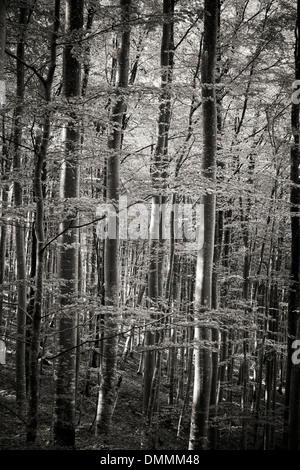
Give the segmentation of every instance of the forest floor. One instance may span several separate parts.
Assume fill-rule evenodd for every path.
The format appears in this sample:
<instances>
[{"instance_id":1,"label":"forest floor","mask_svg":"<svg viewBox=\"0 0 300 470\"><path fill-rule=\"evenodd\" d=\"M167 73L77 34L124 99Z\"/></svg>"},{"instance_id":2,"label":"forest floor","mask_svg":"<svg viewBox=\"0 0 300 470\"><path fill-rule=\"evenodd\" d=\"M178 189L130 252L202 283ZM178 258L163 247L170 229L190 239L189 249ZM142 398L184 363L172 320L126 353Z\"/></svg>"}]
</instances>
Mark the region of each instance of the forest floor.
<instances>
[{"instance_id":1,"label":"forest floor","mask_svg":"<svg viewBox=\"0 0 300 470\"><path fill-rule=\"evenodd\" d=\"M126 361L118 372L118 377L122 376L113 417L112 430L108 437L95 436L95 417L97 398L97 374L96 369L92 369L90 393L88 397L83 393L85 382L84 378L79 384L79 394L76 410L76 444L74 450L93 451L137 451L141 449L141 440L143 428L142 411L142 376L138 374L139 354L127 355ZM15 391L15 381L14 358L8 356L7 365L0 365L0 450L61 450L52 444L52 423L54 408L53 368L44 364L41 378L41 394L39 412L38 437L34 445L26 446L26 426L17 411ZM189 429L191 410L187 409L183 417L180 436L177 436L178 421L182 407L182 400L171 407L168 403L168 385L162 376L160 391L160 402L158 424L155 429L156 448L159 452L169 450L183 451L188 449ZM223 414L221 408L221 413L218 440L218 450L239 450L242 430L240 415L240 408L238 403L232 403L231 408L227 408ZM282 416L283 402L283 397L278 394L278 415ZM253 427L249 433L250 450L254 434ZM278 422L276 431L281 435L282 423ZM228 410L232 416L228 424ZM84 377L84 369L79 376Z\"/></svg>"},{"instance_id":2,"label":"forest floor","mask_svg":"<svg viewBox=\"0 0 300 470\"><path fill-rule=\"evenodd\" d=\"M142 376L138 374L138 355L128 355L122 369L118 371L118 377L122 376L113 417L112 430L108 437L95 436L95 417L97 398L97 371L92 369L90 393L88 397L83 393L84 383L78 385L83 387L77 401L76 420L76 442L75 449L80 450L140 450L143 423L142 418ZM18 414L16 403L15 386L15 372L12 359L8 357L7 364L0 366L0 450L54 450L58 449L52 443L52 424L54 405L54 391L52 366L43 365L43 372L41 376L38 435L36 442L33 447L26 445L26 425ZM168 449L187 450L188 440L190 412L188 412L182 426L181 436L177 438L177 430L179 409L168 406L168 388L162 379L160 398L159 425L156 431L156 435L158 450Z\"/></svg>"}]
</instances>

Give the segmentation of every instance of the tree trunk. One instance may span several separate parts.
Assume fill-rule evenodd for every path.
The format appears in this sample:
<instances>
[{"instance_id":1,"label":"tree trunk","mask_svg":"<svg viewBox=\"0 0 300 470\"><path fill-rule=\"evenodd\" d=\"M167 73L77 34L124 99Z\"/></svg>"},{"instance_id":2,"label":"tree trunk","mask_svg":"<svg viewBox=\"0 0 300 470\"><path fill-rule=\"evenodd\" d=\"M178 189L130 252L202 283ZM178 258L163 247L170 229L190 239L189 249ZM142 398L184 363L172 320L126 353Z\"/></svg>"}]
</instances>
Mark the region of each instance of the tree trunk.
<instances>
[{"instance_id":1,"label":"tree trunk","mask_svg":"<svg viewBox=\"0 0 300 470\"><path fill-rule=\"evenodd\" d=\"M37 436L38 414L39 390L39 367L38 360L40 349L40 332L42 315L43 295L44 259L44 201L43 178L44 166L50 138L51 130L51 112L49 108L51 101L51 92L53 79L56 66L56 40L59 27L60 5L60 0L56 0L55 5L55 13L54 26L51 44L51 60L47 79L44 85L45 89L45 100L46 106L43 127L43 134L41 144L36 153L36 158L33 184L36 207L35 221L36 251L35 287L32 319L31 338L29 358L29 422L27 432L27 442L34 442Z\"/></svg>"},{"instance_id":2,"label":"tree trunk","mask_svg":"<svg viewBox=\"0 0 300 470\"><path fill-rule=\"evenodd\" d=\"M150 227L149 240L149 255L150 259L148 281L148 294L152 311L151 319L157 320L158 316L159 298L161 294L163 274L162 272L163 244L160 221L162 207L166 200L166 183L168 160L168 135L171 117L170 110L171 101L170 88L172 81L174 45L173 30L174 0L163 0L163 7L164 20L161 47L161 92L158 123L158 133L151 171L151 175L153 188L156 194L152 198L152 203ZM155 342L155 335L152 331L148 330L145 334L144 372L143 395L143 409L144 417L147 421L148 411L148 407L151 394L151 387L155 361L155 354L152 348ZM147 446L146 440L141 444ZM144 424L147 428L147 422Z\"/></svg>"},{"instance_id":3,"label":"tree trunk","mask_svg":"<svg viewBox=\"0 0 300 470\"><path fill-rule=\"evenodd\" d=\"M6 33L6 0L0 0L0 111L2 106L5 102L5 86L4 75L5 55ZM2 287L4 280L5 252L7 230L5 223L1 226L0 243L0 284ZM0 297L0 338L2 338L3 333L2 329L3 309L3 288L1 288ZM8 199L8 188L4 185L2 192L1 198L2 202L2 207L5 208L5 204ZM5 158L4 160L1 155L1 167L2 175L3 179L6 178L7 166L5 163ZM4 149L5 147L5 141L3 136L2 156L6 153ZM4 121L4 117L1 116L1 125L2 123L2 118ZM4 128L4 122L3 124L3 130Z\"/></svg>"},{"instance_id":4,"label":"tree trunk","mask_svg":"<svg viewBox=\"0 0 300 470\"><path fill-rule=\"evenodd\" d=\"M208 449L208 430L209 408L211 392L212 369L211 330L210 325L201 326L201 322L205 323L204 312L211 309L212 295L212 275L215 227L215 200L214 187L216 176L217 121L217 112L215 86L215 79L218 21L218 0L205 0L204 7L204 35L201 72L203 107L203 149L202 174L206 179L208 187L203 197L204 213L201 230L203 234L203 245L198 247L195 295L195 320L198 324L195 328L195 367L193 397L189 444L189 450L203 450ZM203 342L203 350L201 351L200 341ZM203 386L200 390L201 376ZM200 358L203 359L202 371ZM208 313L208 322L210 316Z\"/></svg>"},{"instance_id":5,"label":"tree trunk","mask_svg":"<svg viewBox=\"0 0 300 470\"><path fill-rule=\"evenodd\" d=\"M63 446L73 446L75 442L75 422L76 346L76 329L77 311L76 300L78 288L78 229L71 226L76 225L77 217L76 208L72 211L69 206L66 211L67 213L60 225L61 241L58 256L58 277L60 284L60 309L58 313L58 339L59 355L56 367L56 397L55 408L54 441ZM73 207L72 199L79 197L79 162L80 126L75 112L73 111L70 119L66 124L63 132L64 148L64 158L61 169L60 190L60 199ZM65 100L74 102L74 98L80 97L81 91L81 63L73 53L71 44L67 44L64 49L63 64L63 84ZM83 0L66 0L65 32L67 37L83 28Z\"/></svg>"},{"instance_id":6,"label":"tree trunk","mask_svg":"<svg viewBox=\"0 0 300 470\"><path fill-rule=\"evenodd\" d=\"M116 101L112 107L110 119L111 131L108 142L109 153L106 165L106 196L107 202L115 206L116 212L108 217L108 225L116 223L116 236L105 240L104 267L105 298L104 317L103 357L101 364L101 372L96 421L96 435L107 434L110 430L114 407L116 386L116 374L118 343L119 307L119 224L117 215L119 198L119 188L120 154L122 146L122 139L123 131L122 126L124 114L126 110L126 97L124 92L128 86L129 74L130 31L131 0L120 0L122 32L120 46L118 53L116 97Z\"/></svg>"},{"instance_id":7,"label":"tree trunk","mask_svg":"<svg viewBox=\"0 0 300 470\"><path fill-rule=\"evenodd\" d=\"M17 293L18 297L17 320L16 368L16 375L17 401L19 414L23 416L26 410L25 404L26 396L26 376L25 359L26 355L25 346L26 320L26 301L27 294L26 281L25 238L25 224L24 219L22 216L17 220L15 228L16 253L17 265ZM22 162L21 151L23 127L22 123L24 111L23 107L25 75L23 62L24 58L24 40L23 35L26 22L27 10L21 7L20 12L19 22L22 33L17 46L17 57L21 60L17 60L17 104L15 109L14 132L14 153L13 164L15 180L14 183L14 200L16 208L21 208L23 203L22 186L21 181Z\"/></svg>"}]
</instances>

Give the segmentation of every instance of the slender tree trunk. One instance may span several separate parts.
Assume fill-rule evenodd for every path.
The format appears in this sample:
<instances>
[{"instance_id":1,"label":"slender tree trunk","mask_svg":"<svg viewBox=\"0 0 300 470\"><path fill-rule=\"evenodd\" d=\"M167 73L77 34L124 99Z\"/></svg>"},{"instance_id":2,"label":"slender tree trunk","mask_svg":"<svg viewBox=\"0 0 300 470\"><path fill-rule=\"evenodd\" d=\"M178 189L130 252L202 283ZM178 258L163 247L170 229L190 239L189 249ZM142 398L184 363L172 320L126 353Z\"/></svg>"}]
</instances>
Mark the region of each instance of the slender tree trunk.
<instances>
[{"instance_id":1,"label":"slender tree trunk","mask_svg":"<svg viewBox=\"0 0 300 470\"><path fill-rule=\"evenodd\" d=\"M195 320L197 324L195 328L195 367L192 411L189 444L189 450L203 450L208 449L208 430L209 408L211 392L212 369L211 330L210 326L205 324L204 312L211 309L212 297L212 277L214 242L215 226L215 200L214 187L216 176L217 123L217 112L215 86L215 78L218 23L218 0L205 0L204 7L204 35L201 72L203 107L203 151L202 172L208 184L207 191L203 197L204 213L204 220L202 220L203 246L199 246L197 257L197 263L195 297ZM203 350L201 351L200 342L203 342ZM200 357L203 361L202 371ZM200 387L202 375L202 391ZM200 326L202 321L204 325Z\"/></svg>"},{"instance_id":2,"label":"slender tree trunk","mask_svg":"<svg viewBox=\"0 0 300 470\"><path fill-rule=\"evenodd\" d=\"M34 176L34 193L36 205L35 224L36 246L36 252L35 287L32 319L31 340L29 358L29 422L27 432L27 442L34 442L37 436L38 416L39 390L39 367L38 360L40 348L40 333L43 303L44 252L44 201L43 178L44 166L48 148L51 132L51 112L49 108L51 101L51 92L53 79L56 66L56 40L59 27L60 5L60 0L55 0L55 13L54 26L51 44L51 60L47 79L44 85L45 89L45 100L46 106L43 127L43 134L41 144L36 154L36 158Z\"/></svg>"},{"instance_id":3,"label":"slender tree trunk","mask_svg":"<svg viewBox=\"0 0 300 470\"><path fill-rule=\"evenodd\" d=\"M17 312L17 333L16 356L16 382L17 394L16 398L20 415L24 415L26 408L25 404L26 396L26 376L25 359L26 355L25 346L26 320L26 298L27 294L26 283L25 236L25 220L21 217L16 223L15 230L16 253L17 265L17 279L18 283L17 292L18 303ZM21 208L23 203L22 186L21 181L22 163L21 150L23 127L23 116L24 112L23 105L24 97L25 77L24 66L22 62L24 59L24 40L23 36L26 22L27 10L21 7L19 21L21 33L17 48L17 57L21 60L17 60L17 104L15 109L14 132L14 153L13 164L15 180L14 183L14 200L16 208Z\"/></svg>"},{"instance_id":4,"label":"slender tree trunk","mask_svg":"<svg viewBox=\"0 0 300 470\"><path fill-rule=\"evenodd\" d=\"M161 93L158 123L158 135L151 169L152 185L156 193L152 198L152 203L150 227L149 242L149 256L150 258L148 280L148 295L150 300L152 312L151 319L156 320L158 317L159 297L161 293L161 285L163 276L162 269L163 245L160 222L162 204L166 201L166 183L168 160L168 137L171 115L171 102L170 87L172 83L174 46L173 31L174 0L163 0L163 7L164 20L161 47ZM155 360L155 354L152 348L155 342L155 335L151 330L147 330L145 334L144 372L143 395L143 411L146 422L149 416L148 407L151 394L152 379L154 370ZM142 445L147 445L145 440Z\"/></svg>"},{"instance_id":5,"label":"slender tree trunk","mask_svg":"<svg viewBox=\"0 0 300 470\"><path fill-rule=\"evenodd\" d=\"M5 151L4 128L4 116L2 116L1 107L5 102L5 86L4 75L5 55L6 33L6 0L0 0L0 108L1 116L0 127L1 125L3 130L2 155L4 156ZM6 237L7 233L6 225L5 223L1 225L0 242L0 284L1 288L0 295L0 338L2 338L3 302L3 289L5 258ZM1 198L2 202L2 210L5 209L5 205L8 199L8 189L5 185L2 190ZM6 173L8 169L4 159L3 160L1 155L1 161L2 179L6 178Z\"/></svg>"},{"instance_id":6,"label":"slender tree trunk","mask_svg":"<svg viewBox=\"0 0 300 470\"><path fill-rule=\"evenodd\" d=\"M157 308L158 292L158 281L157 277L158 269L158 256L157 249L158 251L159 228L159 217L160 197L155 195L152 200L150 231L149 235L150 239L149 243L150 245L150 256L148 278L148 294L151 304L152 313L150 319L155 321L157 317L153 310ZM155 353L153 347L155 343L155 332L151 329L147 329L145 333L144 345L145 345L144 357L143 396L143 410L145 419L147 419L148 413L148 407L151 394L151 386L155 363Z\"/></svg>"},{"instance_id":7,"label":"slender tree trunk","mask_svg":"<svg viewBox=\"0 0 300 470\"><path fill-rule=\"evenodd\" d=\"M220 335L219 328L217 327L212 328L212 344L213 348L212 355L212 371L211 394L210 403L212 423L211 422L210 439L209 437L210 445L210 449L215 450L217 445L217 429L216 422L218 403L218 381L220 345ZM218 284L218 274L220 259L223 230L223 211L217 211L216 216L215 239L213 268L212 281L212 299L211 306L213 310L217 310L219 307Z\"/></svg>"},{"instance_id":8,"label":"slender tree trunk","mask_svg":"<svg viewBox=\"0 0 300 470\"><path fill-rule=\"evenodd\" d=\"M68 213L60 225L61 238L58 256L58 277L60 284L60 310L58 314L58 340L59 354L56 367L56 390L54 436L54 441L63 446L73 446L75 442L75 410L76 378L76 337L77 307L76 302L78 287L78 229L71 226L77 225L77 218L76 207L73 211L68 208ZM79 197L79 162L80 126L76 112L72 111L71 119L67 122L63 132L64 148L64 158L61 169L60 190L60 198L74 207L72 199ZM71 44L67 42L64 50L63 63L63 81L64 95L67 101L73 101L81 95L81 65L79 60L73 53ZM66 36L70 40L72 33L81 31L83 26L83 0L66 0L65 28Z\"/></svg>"},{"instance_id":9,"label":"slender tree trunk","mask_svg":"<svg viewBox=\"0 0 300 470\"><path fill-rule=\"evenodd\" d=\"M118 211L119 189L120 154L122 146L122 126L124 115L126 111L126 100L125 91L128 86L129 70L130 32L131 0L120 0L121 18L122 29L117 68L116 87L116 101L111 110L110 122L111 128L108 144L109 153L106 165L107 178L106 195L107 202L115 206L116 212L108 217L108 225L116 223L116 236L105 240L104 265L105 300L103 325L104 329L103 348L103 356L101 364L101 377L97 408L96 425L96 435L107 434L110 430L114 407L116 387L116 375L118 343L119 307L119 279L120 275L119 268L119 223L115 213Z\"/></svg>"}]
</instances>

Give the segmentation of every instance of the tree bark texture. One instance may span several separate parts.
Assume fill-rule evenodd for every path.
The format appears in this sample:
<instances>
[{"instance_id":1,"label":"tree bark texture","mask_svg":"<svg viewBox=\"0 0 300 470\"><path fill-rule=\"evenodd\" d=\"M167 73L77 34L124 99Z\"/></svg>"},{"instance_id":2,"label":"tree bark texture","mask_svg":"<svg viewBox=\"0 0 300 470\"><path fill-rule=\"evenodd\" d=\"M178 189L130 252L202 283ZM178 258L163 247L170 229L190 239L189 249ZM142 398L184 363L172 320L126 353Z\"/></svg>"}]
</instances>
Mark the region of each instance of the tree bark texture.
<instances>
[{"instance_id":1,"label":"tree bark texture","mask_svg":"<svg viewBox=\"0 0 300 470\"><path fill-rule=\"evenodd\" d=\"M21 416L25 414L26 386L25 353L26 314L27 291L26 284L26 262L25 257L26 253L25 246L25 223L24 218L21 214L16 222L15 231L16 254L17 264L17 279L18 283L17 292L18 296L17 319L16 369L16 385L17 389L16 396L19 412ZM20 210L23 204L22 183L21 185L22 163L21 151L23 128L23 123L24 109L23 105L24 99L24 91L25 75L24 66L21 61L24 60L24 39L27 11L24 7L20 9L19 23L22 32L17 47L17 57L22 60L17 60L17 102L15 110L14 127L14 155L13 159L14 179L14 198L15 206Z\"/></svg>"},{"instance_id":2,"label":"tree bark texture","mask_svg":"<svg viewBox=\"0 0 300 470\"><path fill-rule=\"evenodd\" d=\"M203 450L208 449L208 425L212 375L211 327L205 324L205 311L211 309L212 303L212 277L215 230L215 200L214 187L216 176L217 123L217 111L215 87L215 76L217 44L218 18L218 0L206 0L204 6L204 34L201 70L202 94L203 102L202 106L203 138L202 175L206 178L207 186L206 191L203 196L204 216L202 221L203 245L199 247L197 257L196 284L195 289L195 319L197 323L195 330L195 368L192 411L189 446L189 450Z\"/></svg>"},{"instance_id":3,"label":"tree bark texture","mask_svg":"<svg viewBox=\"0 0 300 470\"><path fill-rule=\"evenodd\" d=\"M51 101L51 92L54 74L56 66L56 43L59 26L60 8L60 0L55 0L54 24L51 45L51 59L47 78L44 84L45 102L46 106L43 125L43 133L41 143L36 153L36 159L34 173L34 196L36 205L35 222L36 250L35 263L35 284L32 319L30 351L29 356L29 421L27 431L27 442L35 442L37 436L39 393L39 385L40 381L39 372L40 332L41 326L43 303L44 254L44 201L43 178L44 167L51 133L51 112L49 108Z\"/></svg>"},{"instance_id":4,"label":"tree bark texture","mask_svg":"<svg viewBox=\"0 0 300 470\"><path fill-rule=\"evenodd\" d=\"M66 203L66 213L60 225L61 238L58 256L58 277L60 284L60 309L58 313L58 339L59 355L56 366L56 392L55 409L54 440L62 446L73 446L75 442L75 415L76 373L76 336L77 313L76 300L78 289L78 229L71 227L77 224L77 214L72 199L79 197L79 161L80 129L79 118L73 110L63 132L64 150L64 158L61 169L60 190L60 199ZM83 26L83 0L66 0L65 31L68 44L64 47L63 63L63 86L65 99L73 103L81 95L81 65L68 40L74 34L80 34Z\"/></svg>"},{"instance_id":5,"label":"tree bark texture","mask_svg":"<svg viewBox=\"0 0 300 470\"><path fill-rule=\"evenodd\" d=\"M5 86L4 75L5 55L6 33L6 0L0 0L0 108L1 110L1 105L5 103ZM0 284L2 287L4 280L5 251L6 241L6 237L7 233L6 224L1 225L0 240ZM0 298L0 339L2 335L3 301L3 290L1 287ZM8 188L5 185L2 190L2 203L4 207L7 197ZM5 178L6 170L5 160L1 157L1 167L3 178ZM5 152L4 147L4 143L3 141L2 152L3 156ZM0 120L4 119L2 116Z\"/></svg>"},{"instance_id":6,"label":"tree bark texture","mask_svg":"<svg viewBox=\"0 0 300 470\"><path fill-rule=\"evenodd\" d=\"M119 279L120 275L119 268L119 225L117 213L118 209L120 178L120 153L122 148L123 134L122 124L126 108L126 88L128 87L129 73L130 33L130 20L131 0L120 0L121 19L122 29L118 54L116 88L110 115L110 133L108 143L108 153L106 167L106 200L115 206L116 212L108 216L108 224L116 224L116 237L105 238L104 266L105 300L104 315L103 354L100 371L100 386L98 400L96 422L96 435L109 433L114 409L116 385L116 374L118 342L119 308Z\"/></svg>"},{"instance_id":7,"label":"tree bark texture","mask_svg":"<svg viewBox=\"0 0 300 470\"><path fill-rule=\"evenodd\" d=\"M152 311L150 320L156 321L158 319L159 299L161 299L162 293L163 271L162 273L164 247L161 229L161 213L163 206L167 199L166 194L168 170L168 137L171 118L171 89L173 73L174 45L174 8L175 4L174 0L163 0L163 12L164 18L161 47L161 91L158 122L158 130L157 141L152 162L151 171L152 185L154 192L152 199L149 240L149 261L148 292L151 311ZM149 327L145 334L144 374L143 393L143 407L144 417L149 416L148 411L148 407L151 394L152 379L155 365L155 354L152 348L155 343L155 333Z\"/></svg>"}]
</instances>

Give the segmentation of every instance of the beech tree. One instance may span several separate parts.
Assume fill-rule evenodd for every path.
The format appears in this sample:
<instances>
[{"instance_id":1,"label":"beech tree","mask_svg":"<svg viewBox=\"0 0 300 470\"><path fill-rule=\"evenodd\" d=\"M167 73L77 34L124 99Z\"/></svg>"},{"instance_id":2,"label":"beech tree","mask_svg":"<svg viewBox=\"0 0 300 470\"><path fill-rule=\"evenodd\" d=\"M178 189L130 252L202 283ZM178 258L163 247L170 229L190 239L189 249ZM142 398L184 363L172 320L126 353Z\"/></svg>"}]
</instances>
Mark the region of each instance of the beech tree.
<instances>
[{"instance_id":1,"label":"beech tree","mask_svg":"<svg viewBox=\"0 0 300 470\"><path fill-rule=\"evenodd\" d=\"M35 287L32 320L31 339L29 359L29 422L27 436L27 442L34 442L36 438L38 419L39 385L39 365L38 360L40 352L41 333L40 335L43 307L44 266L44 246L45 242L44 217L44 201L43 174L51 133L51 109L52 86L56 67L57 55L57 37L60 24L60 0L55 0L53 31L50 44L51 58L47 76L43 83L46 106L43 125L43 132L40 144L37 149L34 176L34 193L36 204L35 220L36 250Z\"/></svg>"},{"instance_id":2,"label":"beech tree","mask_svg":"<svg viewBox=\"0 0 300 470\"><path fill-rule=\"evenodd\" d=\"M25 360L25 341L26 321L27 299L27 276L25 258L25 216L21 213L16 222L15 233L16 256L17 262L18 290L17 333L16 356L16 372L17 394L17 400L20 416L24 415L26 408L26 383ZM17 87L15 112L14 121L14 150L13 159L14 181L14 201L16 208L22 208L23 202L23 193L21 181L22 159L22 151L21 153L23 130L24 108L23 104L24 100L25 84L25 68L24 64L25 56L25 47L24 43L25 39L28 14L28 9L25 7L20 7L19 21L21 32L16 51L17 61L16 69L17 71Z\"/></svg>"},{"instance_id":3,"label":"beech tree","mask_svg":"<svg viewBox=\"0 0 300 470\"><path fill-rule=\"evenodd\" d=\"M119 225L117 216L120 191L120 156L122 148L123 130L123 122L126 109L126 91L129 79L129 69L131 5L131 0L120 0L120 21L122 29L120 36L120 44L118 48L117 65L117 72L115 93L111 98L112 103L110 112L108 144L108 152L106 160L106 201L113 205L117 211L109 214L107 223L110 228L115 225L116 230L114 235L105 239L104 267L105 307L104 321L103 354L100 369L101 376L97 408L96 429L96 434L108 433L110 429L115 400L116 384L116 370L118 347L118 328L120 319L119 312L120 278L119 263Z\"/></svg>"},{"instance_id":4,"label":"beech tree","mask_svg":"<svg viewBox=\"0 0 300 470\"><path fill-rule=\"evenodd\" d=\"M60 227L61 238L58 256L58 273L60 285L60 299L57 325L58 333L58 354L56 370L56 388L55 409L54 440L58 443L65 446L73 446L75 442L75 420L76 346L77 308L76 299L78 291L78 245L79 241L78 234L78 216L76 208L76 201L79 196L79 165L80 143L80 119L75 108L72 112L68 111L67 121L63 131L64 153L60 176L60 197L65 206L63 217ZM78 51L73 51L73 42L75 37L77 42L82 34L83 22L83 0L67 0L65 10L65 41L63 61L63 92L67 103L73 103L78 106L78 99L81 94L81 65Z\"/></svg>"},{"instance_id":5,"label":"beech tree","mask_svg":"<svg viewBox=\"0 0 300 470\"><path fill-rule=\"evenodd\" d=\"M212 1L206 0L204 6L204 30L203 47L201 68L202 106L203 143L202 170L206 183L205 193L203 197L204 216L201 222L202 226L199 233L195 293L195 307L194 311L196 323L194 337L196 344L194 351L195 355L194 387L193 392L193 404L190 435L189 449L193 450L208 449L208 426L212 373L211 328L209 324L211 320L210 315L205 314L212 308L212 277L214 246L215 222L215 191L217 136L217 113L215 83L218 23L218 0Z\"/></svg>"},{"instance_id":6,"label":"beech tree","mask_svg":"<svg viewBox=\"0 0 300 470\"><path fill-rule=\"evenodd\" d=\"M162 220L162 211L167 199L167 183L169 160L168 144L171 115L171 92L173 71L174 49L174 0L163 0L163 27L161 43L160 63L161 71L161 91L157 129L157 142L155 148L150 170L154 194L152 198L149 234L149 264L148 287L149 306L152 312L150 319L150 329L146 328L145 336L144 369L143 410L146 428L146 433L152 432L147 428L151 423L153 408L151 402L155 394L160 366L160 353L154 351L153 347L157 342L157 336L155 332L155 322L159 321L159 313L162 309L164 274L163 266L164 254L164 246Z\"/></svg>"},{"instance_id":7,"label":"beech tree","mask_svg":"<svg viewBox=\"0 0 300 470\"><path fill-rule=\"evenodd\" d=\"M0 108L5 104L5 79L4 73L5 55L6 33L6 1L2 0L0 3ZM0 284L3 284L4 280L4 269L5 259L4 252L5 254L6 237L7 233L5 224L1 226L0 244ZM3 295L1 291L0 296L0 336L2 336L3 305ZM5 187L2 191L2 199L4 203L7 198L7 190ZM1 159L1 165L2 173L5 174L5 164L2 157Z\"/></svg>"}]
</instances>

